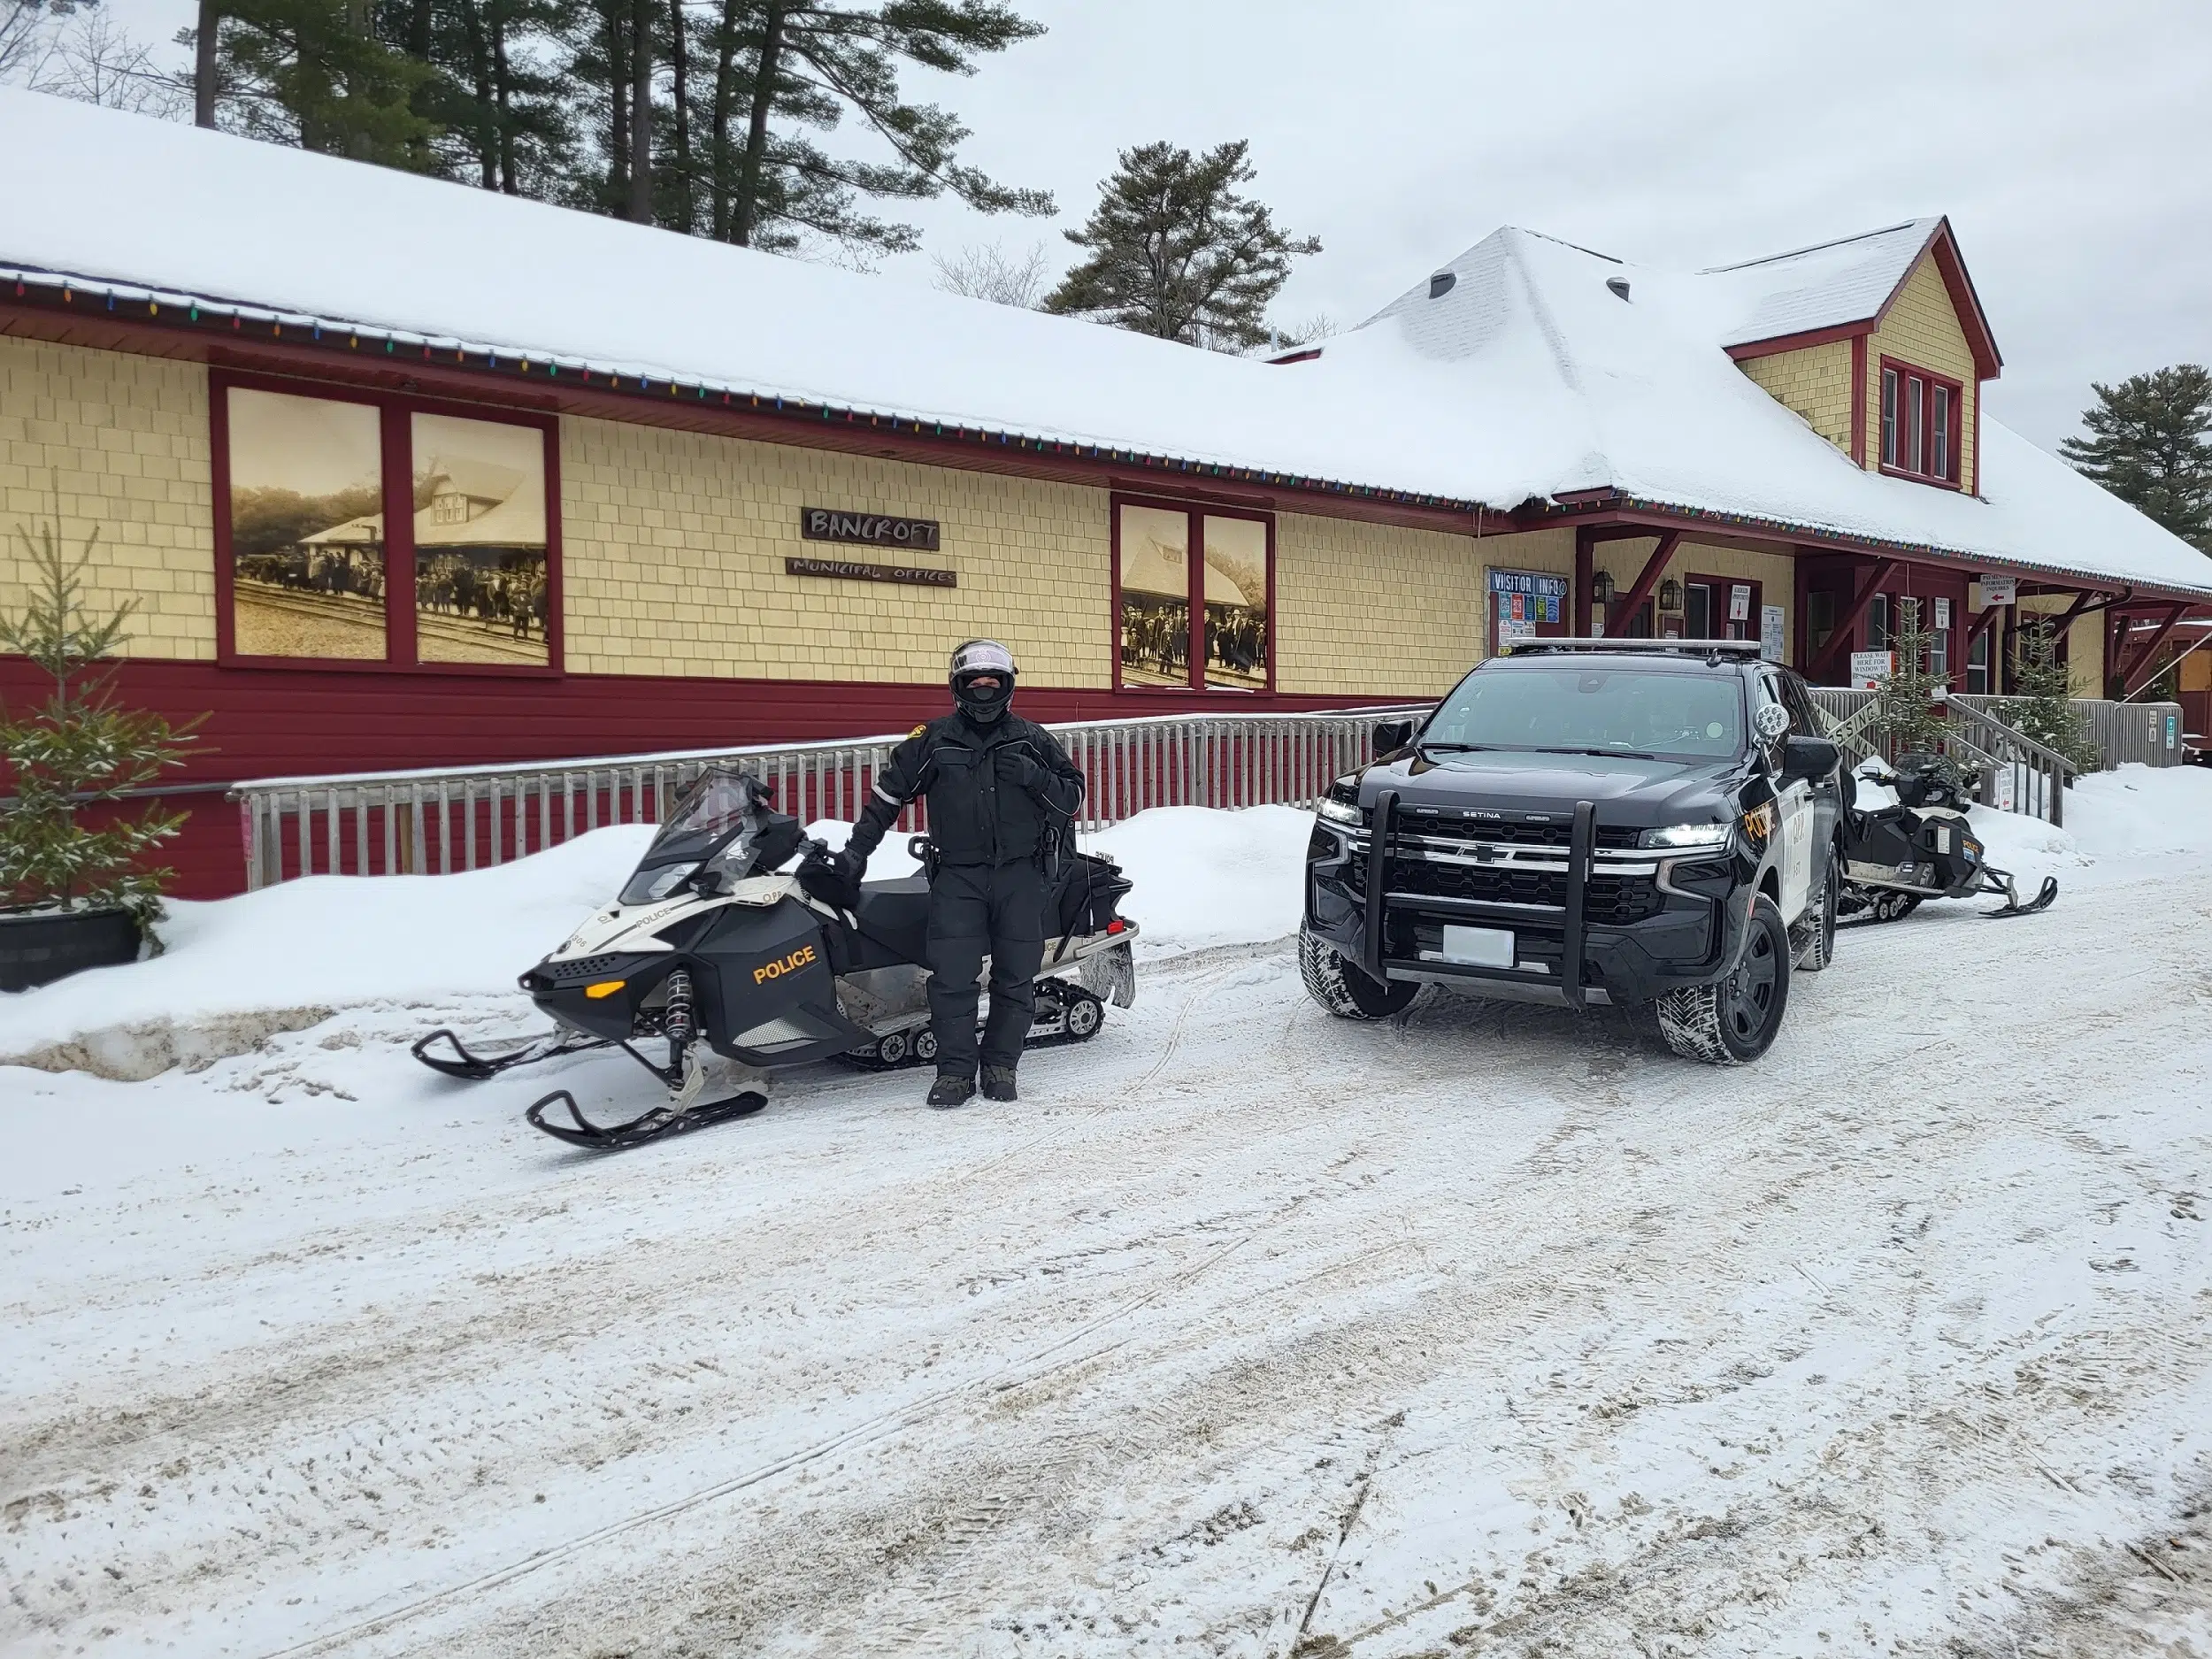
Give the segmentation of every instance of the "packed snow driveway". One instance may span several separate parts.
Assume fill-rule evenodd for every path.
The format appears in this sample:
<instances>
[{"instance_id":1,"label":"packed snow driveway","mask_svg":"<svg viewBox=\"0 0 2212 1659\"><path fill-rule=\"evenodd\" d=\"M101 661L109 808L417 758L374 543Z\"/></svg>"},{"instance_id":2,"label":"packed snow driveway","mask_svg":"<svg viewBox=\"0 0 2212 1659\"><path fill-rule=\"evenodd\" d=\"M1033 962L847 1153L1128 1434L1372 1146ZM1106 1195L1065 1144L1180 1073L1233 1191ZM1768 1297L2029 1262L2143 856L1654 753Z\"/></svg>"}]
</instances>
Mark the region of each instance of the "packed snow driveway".
<instances>
[{"instance_id":1,"label":"packed snow driveway","mask_svg":"<svg viewBox=\"0 0 2212 1659\"><path fill-rule=\"evenodd\" d=\"M0 1647L11 1653L687 1654L2212 1653L2212 1192L2207 1189L2212 861L2198 855L2106 866L2042 918L1992 926L1950 905L1844 937L1830 972L1798 980L1783 1038L1761 1065L1724 1072L1679 1063L1626 1019L1425 999L1399 1025L1345 1026L1308 1002L1284 944L1218 945L1148 967L1141 1004L1088 1045L1033 1055L1020 1105L923 1111L919 1074L805 1073L759 1118L609 1159L568 1152L519 1123L539 1079L452 1087L413 1066L403 1044L432 1016L495 1027L516 1010L492 997L356 1009L206 1067L136 1083L0 1069L15 1155L5 1179ZM627 1098L626 1063L594 1056L558 1075L580 1094Z\"/></svg>"}]
</instances>

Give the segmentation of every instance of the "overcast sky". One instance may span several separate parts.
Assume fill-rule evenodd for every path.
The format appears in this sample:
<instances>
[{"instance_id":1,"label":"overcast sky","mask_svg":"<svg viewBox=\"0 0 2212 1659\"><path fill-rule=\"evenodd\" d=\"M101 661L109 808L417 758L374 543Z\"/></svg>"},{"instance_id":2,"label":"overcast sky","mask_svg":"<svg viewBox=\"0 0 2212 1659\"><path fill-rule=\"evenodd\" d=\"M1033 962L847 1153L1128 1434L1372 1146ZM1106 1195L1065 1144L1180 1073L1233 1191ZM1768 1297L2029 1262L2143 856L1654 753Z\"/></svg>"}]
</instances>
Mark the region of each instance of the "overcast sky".
<instances>
[{"instance_id":1,"label":"overcast sky","mask_svg":"<svg viewBox=\"0 0 2212 1659\"><path fill-rule=\"evenodd\" d=\"M972 81L911 77L909 88L944 101L974 130L964 157L1006 181L1051 188L1063 210L1056 221L987 219L939 203L908 211L933 251L996 240L1013 252L1043 242L1056 269L1073 256L1057 232L1084 219L1119 148L1161 138L1194 147L1250 139L1260 194L1288 229L1323 239L1278 303L1281 321L1324 311L1348 326L1502 223L1534 228L1633 261L1690 267L1732 262L1931 213L1949 214L2007 362L1988 410L2047 447L2074 430L2091 381L2212 356L2212 0L1012 0L1050 32L986 64ZM135 34L162 38L190 18L189 0L110 0ZM887 265L894 280L929 281L927 257Z\"/></svg>"}]
</instances>

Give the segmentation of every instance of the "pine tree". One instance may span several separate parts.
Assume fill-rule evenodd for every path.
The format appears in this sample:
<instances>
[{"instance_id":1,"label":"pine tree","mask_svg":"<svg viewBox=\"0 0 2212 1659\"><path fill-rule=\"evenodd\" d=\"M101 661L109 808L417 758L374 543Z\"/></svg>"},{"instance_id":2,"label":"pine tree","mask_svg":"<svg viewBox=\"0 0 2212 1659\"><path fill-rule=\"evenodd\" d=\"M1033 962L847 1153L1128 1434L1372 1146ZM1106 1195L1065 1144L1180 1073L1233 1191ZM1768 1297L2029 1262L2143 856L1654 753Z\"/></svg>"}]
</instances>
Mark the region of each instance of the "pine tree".
<instances>
[{"instance_id":1,"label":"pine tree","mask_svg":"<svg viewBox=\"0 0 2212 1659\"><path fill-rule=\"evenodd\" d=\"M431 96L439 71L380 40L370 0L221 0L214 58L207 65L215 79L212 105L218 123L265 140L416 171L443 171L434 147L442 126L416 107ZM211 96L204 84L195 94L204 102Z\"/></svg>"},{"instance_id":2,"label":"pine tree","mask_svg":"<svg viewBox=\"0 0 2212 1659\"><path fill-rule=\"evenodd\" d=\"M412 111L436 129L427 143L440 173L507 194L545 197L558 190L570 164L576 134L570 107L574 92L561 73L558 47L570 19L569 0L378 0L378 35L427 71L412 97Z\"/></svg>"},{"instance_id":3,"label":"pine tree","mask_svg":"<svg viewBox=\"0 0 2212 1659\"><path fill-rule=\"evenodd\" d=\"M19 525L17 534L32 591L21 615L0 618L0 648L26 657L53 682L44 703L25 711L0 708L0 754L12 803L0 810L0 903L70 910L115 905L129 909L144 926L159 918L161 886L173 872L140 867L142 857L177 833L187 814L149 809L134 818L114 811L96 829L80 820L82 808L117 801L125 792L145 787L188 756L184 741L201 721L177 727L157 715L124 709L116 700L112 667L102 667L122 641L133 603L128 602L103 621L92 620L83 603L83 579L97 544L96 529L73 559L65 553L58 523L48 523L35 534Z\"/></svg>"},{"instance_id":4,"label":"pine tree","mask_svg":"<svg viewBox=\"0 0 2212 1659\"><path fill-rule=\"evenodd\" d=\"M2091 733L2088 719L2070 701L2075 695L2069 666L2059 658L2057 632L2049 618L2024 619L2017 633L2011 680L2015 694L2003 701L2001 718L2025 735L2071 761L2078 770L2093 771L2101 764L2102 754Z\"/></svg>"},{"instance_id":5,"label":"pine tree","mask_svg":"<svg viewBox=\"0 0 2212 1659\"><path fill-rule=\"evenodd\" d=\"M2062 441L2062 454L2081 472L2202 551L2212 554L2212 374L2202 365L2185 364L2131 377L2116 387L2093 384L2098 403L2081 417L2092 437Z\"/></svg>"},{"instance_id":6,"label":"pine tree","mask_svg":"<svg viewBox=\"0 0 2212 1659\"><path fill-rule=\"evenodd\" d=\"M1277 227L1267 206L1237 190L1256 177L1246 141L1234 141L1198 155L1163 142L1121 152L1118 171L1102 183L1100 204L1082 229L1063 233L1089 254L1044 301L1047 311L1092 317L1127 330L1218 349L1248 350L1270 342L1265 310L1286 282L1294 257L1320 252L1318 238L1294 239Z\"/></svg>"},{"instance_id":7,"label":"pine tree","mask_svg":"<svg viewBox=\"0 0 2212 1659\"><path fill-rule=\"evenodd\" d=\"M1891 641L1895 668L1877 684L1870 727L1892 756L1915 751L1937 751L1948 729L1935 711L1937 693L1947 690L1947 677L1932 673L1928 666L1934 637L1920 626L1920 600L1907 598L1899 601L1899 623Z\"/></svg>"},{"instance_id":8,"label":"pine tree","mask_svg":"<svg viewBox=\"0 0 2212 1659\"><path fill-rule=\"evenodd\" d=\"M865 199L923 200L949 194L981 212L1047 215L1055 210L1048 193L1002 185L956 157L968 130L947 110L904 101L899 81L907 65L943 74L972 75L979 59L1043 34L1043 27L995 0L876 0L876 4L817 4L788 0L716 0L709 22L684 28L684 42L670 42L672 69L680 66L685 85L680 95L673 73L657 140L677 174L675 191L657 194L664 222L679 222L715 239L776 250L827 245L857 259L917 248L916 228L875 217L862 205ZM834 133L850 115L888 152L888 159L867 159L841 142L834 154L810 134Z\"/></svg>"}]
</instances>

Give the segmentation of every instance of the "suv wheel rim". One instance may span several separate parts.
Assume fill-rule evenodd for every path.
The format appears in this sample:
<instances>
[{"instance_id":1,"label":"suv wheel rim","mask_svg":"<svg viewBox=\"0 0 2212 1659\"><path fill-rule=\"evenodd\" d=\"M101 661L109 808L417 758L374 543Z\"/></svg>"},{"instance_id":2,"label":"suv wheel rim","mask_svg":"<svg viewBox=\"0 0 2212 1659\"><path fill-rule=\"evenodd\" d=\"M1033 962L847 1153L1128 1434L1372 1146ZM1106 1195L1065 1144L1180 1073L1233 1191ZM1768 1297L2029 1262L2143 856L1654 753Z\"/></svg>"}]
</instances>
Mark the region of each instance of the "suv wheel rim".
<instances>
[{"instance_id":1,"label":"suv wheel rim","mask_svg":"<svg viewBox=\"0 0 2212 1659\"><path fill-rule=\"evenodd\" d=\"M1724 1015L1733 1038L1741 1045L1756 1041L1771 1017L1779 979L1779 963L1771 931L1765 926L1756 927L1745 956L1727 982Z\"/></svg>"}]
</instances>

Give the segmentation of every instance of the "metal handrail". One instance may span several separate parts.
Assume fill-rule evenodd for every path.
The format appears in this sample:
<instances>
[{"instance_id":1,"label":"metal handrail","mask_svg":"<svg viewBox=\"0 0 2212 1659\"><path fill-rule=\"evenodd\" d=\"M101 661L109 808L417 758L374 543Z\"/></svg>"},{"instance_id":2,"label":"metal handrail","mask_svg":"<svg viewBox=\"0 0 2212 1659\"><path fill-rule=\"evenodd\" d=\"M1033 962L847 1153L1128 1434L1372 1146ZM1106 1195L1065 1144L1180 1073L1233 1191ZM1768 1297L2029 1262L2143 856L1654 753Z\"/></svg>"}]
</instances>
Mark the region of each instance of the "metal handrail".
<instances>
[{"instance_id":1,"label":"metal handrail","mask_svg":"<svg viewBox=\"0 0 2212 1659\"><path fill-rule=\"evenodd\" d=\"M2001 701L1953 694L1945 698L1946 730L1939 747L1978 779L1977 795L1983 804L2003 805L2044 817L2055 826L2062 826L2064 790L2079 770L2070 762L2002 720L1985 705ZM1844 749L1853 767L1884 755L1867 734L1877 715L1877 694L1860 688L1814 687L1811 693L1830 726L1829 736Z\"/></svg>"},{"instance_id":2,"label":"metal handrail","mask_svg":"<svg viewBox=\"0 0 2212 1659\"><path fill-rule=\"evenodd\" d=\"M447 769L274 778L239 783L227 795L240 807L249 889L312 874L442 874L503 864L610 824L660 822L682 789L710 765L743 764L775 785L780 808L806 820L856 818L901 734ZM1429 704L1394 704L1320 713L1194 714L1049 725L1087 780L1079 830L1094 831L1153 807L1181 804L1235 808L1263 804L1309 805L1338 777L1369 760L1376 719L1425 712ZM923 829L926 822L918 806L902 815L902 828Z\"/></svg>"},{"instance_id":3,"label":"metal handrail","mask_svg":"<svg viewBox=\"0 0 2212 1659\"><path fill-rule=\"evenodd\" d=\"M1960 734L1979 755L1980 797L1985 804L2001 804L1998 776L2009 772L2012 811L2027 810L2045 818L2055 827L2063 827L2064 794L2079 770L2070 760L1993 715L1955 697L1947 709L1947 720L1965 730Z\"/></svg>"}]
</instances>

